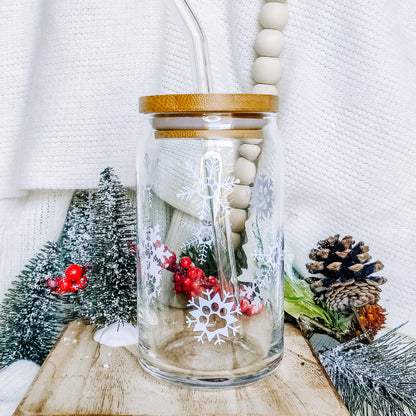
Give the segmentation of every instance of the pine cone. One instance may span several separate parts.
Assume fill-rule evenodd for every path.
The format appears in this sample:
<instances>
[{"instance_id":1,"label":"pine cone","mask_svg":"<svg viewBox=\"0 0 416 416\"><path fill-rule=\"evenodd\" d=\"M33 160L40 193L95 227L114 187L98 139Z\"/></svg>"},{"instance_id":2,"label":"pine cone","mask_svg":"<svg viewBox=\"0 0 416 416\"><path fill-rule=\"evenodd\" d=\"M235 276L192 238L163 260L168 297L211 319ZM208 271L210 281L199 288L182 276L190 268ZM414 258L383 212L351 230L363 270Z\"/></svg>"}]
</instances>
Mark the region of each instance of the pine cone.
<instances>
[{"instance_id":1,"label":"pine cone","mask_svg":"<svg viewBox=\"0 0 416 416\"><path fill-rule=\"evenodd\" d=\"M380 285L386 282L387 278L370 275L379 271L384 267L380 261L369 263L371 257L368 252L369 248L363 242L355 243L350 235L339 241L339 234L318 243L318 249L313 249L309 256L313 263L306 264L308 271L314 274L319 273L324 276L311 277L307 279L313 292L331 309L339 311L356 308L369 304L376 304L380 298Z\"/></svg>"}]
</instances>

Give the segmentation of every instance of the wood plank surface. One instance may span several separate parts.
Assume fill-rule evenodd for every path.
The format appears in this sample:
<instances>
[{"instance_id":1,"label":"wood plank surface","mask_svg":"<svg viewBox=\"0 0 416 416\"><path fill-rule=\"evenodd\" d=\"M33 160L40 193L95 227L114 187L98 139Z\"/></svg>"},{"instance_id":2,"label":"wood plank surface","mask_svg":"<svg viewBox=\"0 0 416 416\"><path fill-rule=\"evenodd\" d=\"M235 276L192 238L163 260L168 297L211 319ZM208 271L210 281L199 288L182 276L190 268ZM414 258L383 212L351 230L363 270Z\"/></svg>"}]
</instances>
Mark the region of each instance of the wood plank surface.
<instances>
[{"instance_id":1,"label":"wood plank surface","mask_svg":"<svg viewBox=\"0 0 416 416\"><path fill-rule=\"evenodd\" d=\"M107 416L111 415L138 416L182 416L195 415L242 416L246 415L301 416L349 416L348 412L308 345L297 329L289 324L285 324L285 351L283 360L276 372L266 378L251 385L235 389L205 391L183 388L158 380L142 370L137 358L137 347L110 347L93 342L92 327L76 321L69 325L51 352L13 416Z\"/></svg>"}]
</instances>

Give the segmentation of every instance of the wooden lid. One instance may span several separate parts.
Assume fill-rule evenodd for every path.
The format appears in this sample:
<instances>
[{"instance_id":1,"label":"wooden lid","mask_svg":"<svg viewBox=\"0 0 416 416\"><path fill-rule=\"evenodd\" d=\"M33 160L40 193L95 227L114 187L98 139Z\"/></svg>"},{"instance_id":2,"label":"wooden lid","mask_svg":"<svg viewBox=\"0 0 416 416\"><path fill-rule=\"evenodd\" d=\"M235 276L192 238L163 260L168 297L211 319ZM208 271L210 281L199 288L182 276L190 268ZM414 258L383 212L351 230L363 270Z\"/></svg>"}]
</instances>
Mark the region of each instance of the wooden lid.
<instances>
[{"instance_id":1,"label":"wooden lid","mask_svg":"<svg viewBox=\"0 0 416 416\"><path fill-rule=\"evenodd\" d=\"M144 113L180 113L185 112L189 113L198 112L277 112L278 108L278 97L274 95L256 94L176 94L174 95L163 95L145 96L140 98L139 112Z\"/></svg>"},{"instance_id":2,"label":"wooden lid","mask_svg":"<svg viewBox=\"0 0 416 416\"><path fill-rule=\"evenodd\" d=\"M155 130L155 139L172 139L177 138L186 139L190 138L201 139L223 139L227 138L244 139L248 140L251 139L263 139L263 129L251 130L224 129L222 130Z\"/></svg>"}]
</instances>

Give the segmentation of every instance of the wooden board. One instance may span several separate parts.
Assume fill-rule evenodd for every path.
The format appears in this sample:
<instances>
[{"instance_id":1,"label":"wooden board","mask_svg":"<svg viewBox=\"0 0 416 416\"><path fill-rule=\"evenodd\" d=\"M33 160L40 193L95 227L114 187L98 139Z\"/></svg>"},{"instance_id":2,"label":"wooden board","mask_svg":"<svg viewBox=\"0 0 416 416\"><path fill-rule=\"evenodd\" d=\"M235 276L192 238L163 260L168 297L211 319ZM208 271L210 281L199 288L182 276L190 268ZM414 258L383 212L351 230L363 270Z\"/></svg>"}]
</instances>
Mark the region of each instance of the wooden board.
<instances>
[{"instance_id":1,"label":"wooden board","mask_svg":"<svg viewBox=\"0 0 416 416\"><path fill-rule=\"evenodd\" d=\"M82 416L103 415L165 416L209 415L230 416L234 415L313 416L347 416L349 413L304 339L294 326L285 324L285 354L282 363L275 373L266 378L251 385L236 389L205 391L182 388L156 379L142 370L136 356L136 346L126 347L110 347L98 344L93 341L91 326L75 321L69 325L51 352L13 416Z\"/></svg>"}]
</instances>

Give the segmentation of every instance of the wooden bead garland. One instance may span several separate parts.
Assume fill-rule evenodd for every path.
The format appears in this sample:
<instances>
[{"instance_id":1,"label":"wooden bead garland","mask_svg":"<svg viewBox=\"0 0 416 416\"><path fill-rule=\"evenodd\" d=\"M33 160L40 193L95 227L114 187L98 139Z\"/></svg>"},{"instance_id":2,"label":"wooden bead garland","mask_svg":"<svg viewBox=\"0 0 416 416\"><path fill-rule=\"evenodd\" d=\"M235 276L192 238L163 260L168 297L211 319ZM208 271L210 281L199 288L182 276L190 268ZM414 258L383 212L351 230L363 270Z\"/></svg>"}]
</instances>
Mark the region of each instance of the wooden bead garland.
<instances>
[{"instance_id":1,"label":"wooden bead garland","mask_svg":"<svg viewBox=\"0 0 416 416\"><path fill-rule=\"evenodd\" d=\"M260 12L259 19L260 24L263 28L257 35L255 42L255 50L259 56L254 63L252 76L257 84L253 89L253 93L259 93L270 94L273 90L277 95L277 89L265 87L265 85L274 85L279 81L281 74L281 66L278 58L283 49L283 36L281 31L287 23L288 19L288 10L287 6L283 1L266 1L263 5ZM259 83L263 86L258 87Z\"/></svg>"},{"instance_id":2,"label":"wooden bead garland","mask_svg":"<svg viewBox=\"0 0 416 416\"><path fill-rule=\"evenodd\" d=\"M281 78L281 65L279 57L283 49L283 36L281 32L288 22L288 10L285 0L271 0L264 3L259 13L259 22L263 29L257 35L254 47L259 56L253 64L252 76L256 84L251 91L256 94L268 94L277 95L277 89L275 85ZM247 218L247 210L250 203L252 185L256 176L256 162L261 152L261 140L247 140L240 146L239 151L240 156L236 162L234 174L240 181L240 185L236 186L231 195L230 200L231 209L230 218L232 225L232 234L233 242L235 249L244 242L244 234L238 234L244 231L244 224Z\"/></svg>"}]
</instances>

